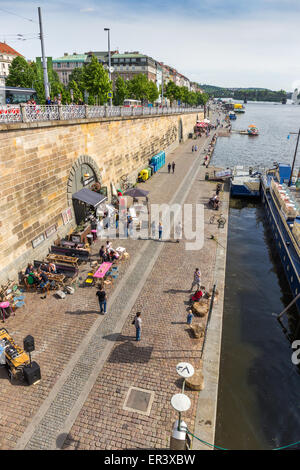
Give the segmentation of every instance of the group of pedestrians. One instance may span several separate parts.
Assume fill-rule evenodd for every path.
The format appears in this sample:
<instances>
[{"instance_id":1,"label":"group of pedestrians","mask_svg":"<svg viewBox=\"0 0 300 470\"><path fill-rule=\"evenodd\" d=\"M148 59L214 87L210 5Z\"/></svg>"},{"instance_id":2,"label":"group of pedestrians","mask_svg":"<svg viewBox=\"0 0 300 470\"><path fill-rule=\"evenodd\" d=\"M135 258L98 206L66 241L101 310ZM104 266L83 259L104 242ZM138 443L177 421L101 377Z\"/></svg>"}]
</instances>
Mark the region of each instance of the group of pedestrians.
<instances>
[{"instance_id":1,"label":"group of pedestrians","mask_svg":"<svg viewBox=\"0 0 300 470\"><path fill-rule=\"evenodd\" d=\"M103 283L101 283L96 293L99 302L100 314L107 314L107 296L104 287ZM136 330L136 334L135 338L137 342L141 340L142 321L141 316L141 312L136 312L135 316L132 322ZM196 294L200 292L201 282L201 273L199 268L196 268L194 274L193 280L190 291L192 292L194 287L196 286ZM174 231L176 242L178 242L181 237L182 233L182 225L179 221L176 226ZM162 238L163 229L162 222L159 222L158 227L158 237L160 241ZM175 172L175 162L168 162L168 173ZM152 221L151 226L151 233L153 239L156 235L156 225L155 221ZM192 311L189 309L187 317L187 323L191 324L193 316ZM197 145L192 145L192 152L197 151L198 149ZM104 246L102 246L100 255L105 254ZM130 220L129 225L130 227Z\"/></svg>"},{"instance_id":2,"label":"group of pedestrians","mask_svg":"<svg viewBox=\"0 0 300 470\"><path fill-rule=\"evenodd\" d=\"M175 165L176 167L174 160L171 165L170 161L168 164L168 173L172 172L171 171L171 168L174 175L175 170Z\"/></svg>"}]
</instances>

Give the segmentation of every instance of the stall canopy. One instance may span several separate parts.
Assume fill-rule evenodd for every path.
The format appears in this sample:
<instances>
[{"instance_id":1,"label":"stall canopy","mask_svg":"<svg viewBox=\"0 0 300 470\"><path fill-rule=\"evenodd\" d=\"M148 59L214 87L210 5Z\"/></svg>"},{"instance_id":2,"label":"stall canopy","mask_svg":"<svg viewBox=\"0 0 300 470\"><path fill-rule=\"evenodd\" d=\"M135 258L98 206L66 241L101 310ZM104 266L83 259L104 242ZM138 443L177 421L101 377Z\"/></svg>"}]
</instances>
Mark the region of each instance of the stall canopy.
<instances>
[{"instance_id":1,"label":"stall canopy","mask_svg":"<svg viewBox=\"0 0 300 470\"><path fill-rule=\"evenodd\" d=\"M149 191L147 191L137 188L132 188L128 190L127 189L124 193L124 196L130 196L134 198L142 197L146 197L149 193Z\"/></svg>"},{"instance_id":2,"label":"stall canopy","mask_svg":"<svg viewBox=\"0 0 300 470\"><path fill-rule=\"evenodd\" d=\"M101 203L108 199L107 198L107 197L103 195L91 190L87 188L84 188L79 191L75 193L72 195L72 199L78 200L83 202L94 207L94 208L98 207Z\"/></svg>"}]
</instances>

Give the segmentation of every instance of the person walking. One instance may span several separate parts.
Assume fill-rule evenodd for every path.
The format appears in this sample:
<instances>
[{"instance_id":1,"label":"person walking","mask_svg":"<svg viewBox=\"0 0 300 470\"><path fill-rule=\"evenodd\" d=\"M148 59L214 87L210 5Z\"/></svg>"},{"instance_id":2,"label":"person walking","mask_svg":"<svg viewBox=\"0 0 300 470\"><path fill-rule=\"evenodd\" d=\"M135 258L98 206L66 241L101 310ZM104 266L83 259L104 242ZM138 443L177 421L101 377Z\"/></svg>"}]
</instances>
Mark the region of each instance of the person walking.
<instances>
[{"instance_id":1,"label":"person walking","mask_svg":"<svg viewBox=\"0 0 300 470\"><path fill-rule=\"evenodd\" d=\"M190 325L191 325L194 315L193 316L192 310L189 310L187 316L187 324Z\"/></svg>"},{"instance_id":2,"label":"person walking","mask_svg":"<svg viewBox=\"0 0 300 470\"><path fill-rule=\"evenodd\" d=\"M162 224L163 223L159 222L158 230L159 236L160 241L162 238L162 231L163 229Z\"/></svg>"},{"instance_id":3,"label":"person walking","mask_svg":"<svg viewBox=\"0 0 300 470\"><path fill-rule=\"evenodd\" d=\"M194 286L196 285L197 286L197 290L200 290L201 284L201 273L199 268L196 268L194 273L194 277L190 291L192 291Z\"/></svg>"},{"instance_id":4,"label":"person walking","mask_svg":"<svg viewBox=\"0 0 300 470\"><path fill-rule=\"evenodd\" d=\"M141 337L141 329L142 323L141 316L141 312L137 312L133 321L132 324L134 324L134 325L136 329L136 341L140 341Z\"/></svg>"},{"instance_id":5,"label":"person walking","mask_svg":"<svg viewBox=\"0 0 300 470\"><path fill-rule=\"evenodd\" d=\"M171 164L169 161L168 166L168 173L170 173L171 169Z\"/></svg>"},{"instance_id":6,"label":"person walking","mask_svg":"<svg viewBox=\"0 0 300 470\"><path fill-rule=\"evenodd\" d=\"M195 151L199 150L198 149L197 145L195 145Z\"/></svg>"},{"instance_id":7,"label":"person walking","mask_svg":"<svg viewBox=\"0 0 300 470\"><path fill-rule=\"evenodd\" d=\"M192 152L194 152L194 144L192 147Z\"/></svg>"},{"instance_id":8,"label":"person walking","mask_svg":"<svg viewBox=\"0 0 300 470\"><path fill-rule=\"evenodd\" d=\"M98 298L100 310L101 315L102 313L106 314L106 299L107 301L106 293L104 289L102 283L99 287L98 292L97 290L96 295Z\"/></svg>"},{"instance_id":9,"label":"person walking","mask_svg":"<svg viewBox=\"0 0 300 470\"><path fill-rule=\"evenodd\" d=\"M174 175L175 167L175 163L173 160L172 165L172 169Z\"/></svg>"}]
</instances>

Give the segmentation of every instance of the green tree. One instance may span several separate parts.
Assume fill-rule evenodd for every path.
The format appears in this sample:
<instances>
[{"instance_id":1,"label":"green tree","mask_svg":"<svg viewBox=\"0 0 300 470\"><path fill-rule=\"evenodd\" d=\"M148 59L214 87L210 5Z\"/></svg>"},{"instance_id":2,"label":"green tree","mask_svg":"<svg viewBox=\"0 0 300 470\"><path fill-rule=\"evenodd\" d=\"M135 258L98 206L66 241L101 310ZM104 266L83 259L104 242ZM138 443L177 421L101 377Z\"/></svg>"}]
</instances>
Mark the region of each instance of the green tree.
<instances>
[{"instance_id":1,"label":"green tree","mask_svg":"<svg viewBox=\"0 0 300 470\"><path fill-rule=\"evenodd\" d=\"M149 98L149 91L148 80L145 74L140 73L135 76L130 80L127 83L129 98L143 101L147 101Z\"/></svg>"},{"instance_id":2,"label":"green tree","mask_svg":"<svg viewBox=\"0 0 300 470\"><path fill-rule=\"evenodd\" d=\"M115 83L115 90L113 99L114 103L114 104L118 106L123 105L124 99L127 98L128 94L128 89L126 84L124 80L121 76L118 76Z\"/></svg>"},{"instance_id":3,"label":"green tree","mask_svg":"<svg viewBox=\"0 0 300 470\"><path fill-rule=\"evenodd\" d=\"M169 100L171 104L176 98L177 87L173 81L169 81L165 87L165 91L164 94Z\"/></svg>"},{"instance_id":4,"label":"green tree","mask_svg":"<svg viewBox=\"0 0 300 470\"><path fill-rule=\"evenodd\" d=\"M84 89L85 89L84 85L84 81L83 74L84 67L76 67L71 73L69 77L69 83L72 81L76 82L77 85L82 94L84 94Z\"/></svg>"},{"instance_id":5,"label":"green tree","mask_svg":"<svg viewBox=\"0 0 300 470\"><path fill-rule=\"evenodd\" d=\"M76 81L72 80L70 82L69 80L68 89L70 93L70 90L73 90L73 102L77 104L82 101L83 101L83 96L81 91ZM71 96L71 93L70 94Z\"/></svg>"},{"instance_id":6,"label":"green tree","mask_svg":"<svg viewBox=\"0 0 300 470\"><path fill-rule=\"evenodd\" d=\"M112 90L112 84L109 78L108 72L104 69L102 64L100 64L95 56L92 56L90 63L84 67L83 72L83 80L85 89L89 92L89 105L92 101L94 105L94 97L98 97L98 101L101 105L108 101L107 93Z\"/></svg>"},{"instance_id":7,"label":"green tree","mask_svg":"<svg viewBox=\"0 0 300 470\"><path fill-rule=\"evenodd\" d=\"M6 80L6 86L19 87L32 88L33 84L35 80L35 76L31 66L23 57L17 56L19 57L14 58L10 66L9 74Z\"/></svg>"},{"instance_id":8,"label":"green tree","mask_svg":"<svg viewBox=\"0 0 300 470\"><path fill-rule=\"evenodd\" d=\"M149 81L148 84L148 101L152 103L153 103L157 100L159 96L159 92L155 83L151 81Z\"/></svg>"}]
</instances>

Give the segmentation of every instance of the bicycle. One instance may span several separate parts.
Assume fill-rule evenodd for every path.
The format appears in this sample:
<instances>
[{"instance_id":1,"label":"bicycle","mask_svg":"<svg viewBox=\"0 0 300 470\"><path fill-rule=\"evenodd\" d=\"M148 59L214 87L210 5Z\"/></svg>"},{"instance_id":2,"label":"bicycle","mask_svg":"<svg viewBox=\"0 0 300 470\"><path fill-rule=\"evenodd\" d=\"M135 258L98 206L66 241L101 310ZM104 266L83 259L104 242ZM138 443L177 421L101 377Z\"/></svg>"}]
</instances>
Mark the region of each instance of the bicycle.
<instances>
[{"instance_id":1,"label":"bicycle","mask_svg":"<svg viewBox=\"0 0 300 470\"><path fill-rule=\"evenodd\" d=\"M221 213L219 218L217 215L212 215L209 220L210 225L211 224L214 224L215 222L216 221L218 225L218 228L222 228L224 227L226 222L226 218L222 216L224 215L222 214Z\"/></svg>"}]
</instances>

